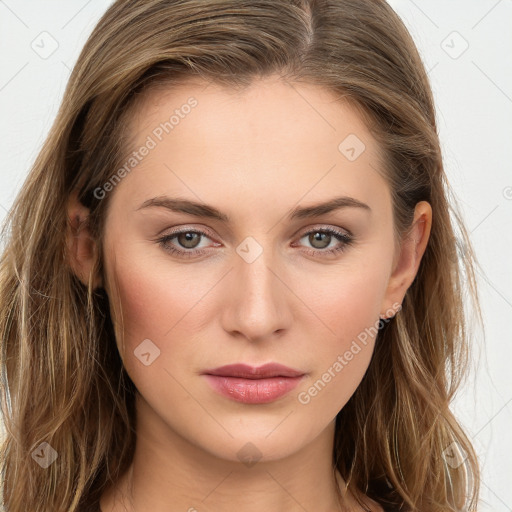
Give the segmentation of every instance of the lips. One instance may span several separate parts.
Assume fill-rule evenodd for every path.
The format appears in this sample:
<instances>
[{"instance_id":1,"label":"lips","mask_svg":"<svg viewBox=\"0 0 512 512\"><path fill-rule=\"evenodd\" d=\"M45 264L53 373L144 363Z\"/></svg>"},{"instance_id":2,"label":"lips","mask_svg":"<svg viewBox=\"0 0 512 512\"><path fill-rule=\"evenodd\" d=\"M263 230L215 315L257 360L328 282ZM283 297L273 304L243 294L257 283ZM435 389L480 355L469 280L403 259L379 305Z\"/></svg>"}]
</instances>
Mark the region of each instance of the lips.
<instances>
[{"instance_id":1,"label":"lips","mask_svg":"<svg viewBox=\"0 0 512 512\"><path fill-rule=\"evenodd\" d=\"M304 372L301 372L277 363L269 363L259 367L253 367L249 365L241 364L233 364L220 367L212 370L208 370L204 372L204 374L228 377L238 377L248 379L261 379L275 377L298 377L304 375Z\"/></svg>"},{"instance_id":2,"label":"lips","mask_svg":"<svg viewBox=\"0 0 512 512\"><path fill-rule=\"evenodd\" d=\"M304 372L299 371L276 363L271 363L258 367L254 367L243 364L232 364L205 371L203 374L207 381L216 392L230 399L247 404L262 404L272 402L285 395L298 385L304 376Z\"/></svg>"}]
</instances>

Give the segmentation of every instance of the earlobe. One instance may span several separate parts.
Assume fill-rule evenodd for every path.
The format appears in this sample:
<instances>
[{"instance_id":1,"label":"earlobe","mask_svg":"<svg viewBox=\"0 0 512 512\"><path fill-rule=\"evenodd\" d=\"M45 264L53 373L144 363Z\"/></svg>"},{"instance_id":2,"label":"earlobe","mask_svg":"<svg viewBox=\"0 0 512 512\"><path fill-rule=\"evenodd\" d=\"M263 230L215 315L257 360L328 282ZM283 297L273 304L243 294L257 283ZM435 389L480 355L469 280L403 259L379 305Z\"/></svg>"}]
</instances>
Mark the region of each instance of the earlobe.
<instances>
[{"instance_id":1,"label":"earlobe","mask_svg":"<svg viewBox=\"0 0 512 512\"><path fill-rule=\"evenodd\" d=\"M416 206L413 221L409 230L402 240L400 247L400 251L389 280L381 314L382 319L385 311L390 309L392 304L401 304L408 289L414 281L429 240L432 221L432 210L430 204L425 201L421 201Z\"/></svg>"},{"instance_id":2,"label":"earlobe","mask_svg":"<svg viewBox=\"0 0 512 512\"><path fill-rule=\"evenodd\" d=\"M67 253L68 262L74 273L84 285L88 286L89 280L97 259L97 246L89 230L89 211L85 206L80 203L75 192L73 192L68 199L67 208L67 231L66 235ZM102 287L101 279L95 275L92 279L93 288Z\"/></svg>"}]
</instances>

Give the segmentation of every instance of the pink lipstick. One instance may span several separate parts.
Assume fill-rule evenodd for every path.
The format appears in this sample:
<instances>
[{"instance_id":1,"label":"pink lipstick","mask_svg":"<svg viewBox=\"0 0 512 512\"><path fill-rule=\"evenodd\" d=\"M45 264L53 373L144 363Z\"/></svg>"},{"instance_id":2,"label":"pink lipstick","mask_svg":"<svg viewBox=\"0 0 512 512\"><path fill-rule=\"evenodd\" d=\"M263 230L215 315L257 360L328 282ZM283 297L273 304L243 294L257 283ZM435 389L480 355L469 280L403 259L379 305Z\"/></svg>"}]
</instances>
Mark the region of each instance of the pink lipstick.
<instances>
[{"instance_id":1,"label":"pink lipstick","mask_svg":"<svg viewBox=\"0 0 512 512\"><path fill-rule=\"evenodd\" d=\"M259 367L242 364L232 364L205 371L203 375L215 391L233 400L248 404L260 404L272 402L283 396L296 387L306 373L275 363L269 363Z\"/></svg>"}]
</instances>

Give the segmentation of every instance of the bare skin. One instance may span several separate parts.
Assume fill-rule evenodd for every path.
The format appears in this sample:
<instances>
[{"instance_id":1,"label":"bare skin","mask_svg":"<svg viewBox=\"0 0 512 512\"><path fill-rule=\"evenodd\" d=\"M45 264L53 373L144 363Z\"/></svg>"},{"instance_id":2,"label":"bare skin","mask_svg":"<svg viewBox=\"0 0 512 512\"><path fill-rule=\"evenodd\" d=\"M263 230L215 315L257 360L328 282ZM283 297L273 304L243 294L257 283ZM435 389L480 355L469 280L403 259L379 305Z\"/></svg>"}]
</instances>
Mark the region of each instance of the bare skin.
<instances>
[{"instance_id":1,"label":"bare skin","mask_svg":"<svg viewBox=\"0 0 512 512\"><path fill-rule=\"evenodd\" d=\"M275 78L256 81L247 91L235 94L212 84L192 83L166 91L152 91L132 118L131 130L135 151L171 113L193 96L198 103L110 192L103 248L106 280L93 276L95 286L104 286L110 298L118 348L127 371L137 387L137 446L132 466L118 483L101 496L102 512L304 511L331 512L339 510L335 489L344 483L334 478L331 467L335 418L359 385L370 362L375 340L372 334L362 343L359 335L396 312L416 274L429 237L432 215L429 203L417 203L411 230L399 245L394 243L391 192L378 170L382 167L380 151L357 111L317 86L285 83ZM244 404L215 392L202 375L203 370L237 362L257 366L276 361L306 374L297 388L271 403ZM170 210L160 206L140 207L148 199L165 196L209 204L229 216L229 222ZM86 228L69 241L74 271L86 284L98 251ZM369 207L349 205L314 217L288 218L292 209L321 203L346 195ZM147 366L135 355L143 340L152 340L146 351L161 351ZM70 219L86 219L88 211L71 197L68 211ZM355 502L356 489L343 493L346 510L366 510ZM166 244L183 253L171 253L156 240L177 230L190 233L168 239ZM353 237L348 244L323 231L330 228ZM255 463L249 466L239 453L252 453ZM366 498L367 510L383 510ZM310 390L320 379L324 385L317 392ZM344 246L340 252L326 252Z\"/></svg>"}]
</instances>

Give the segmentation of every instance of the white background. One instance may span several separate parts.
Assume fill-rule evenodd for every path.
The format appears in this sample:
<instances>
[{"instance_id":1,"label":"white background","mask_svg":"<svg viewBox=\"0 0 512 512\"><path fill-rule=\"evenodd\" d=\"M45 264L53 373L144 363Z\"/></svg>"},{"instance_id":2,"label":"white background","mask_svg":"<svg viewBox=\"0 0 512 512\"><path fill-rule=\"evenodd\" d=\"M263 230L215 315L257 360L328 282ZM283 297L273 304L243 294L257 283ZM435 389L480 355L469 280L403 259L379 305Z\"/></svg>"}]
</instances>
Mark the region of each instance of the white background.
<instances>
[{"instance_id":1,"label":"white background","mask_svg":"<svg viewBox=\"0 0 512 512\"><path fill-rule=\"evenodd\" d=\"M455 411L465 426L479 454L483 472L481 511L512 512L512 378L510 368L512 360L512 340L510 334L512 315L512 59L512 0L389 0L412 33L427 68L436 100L439 129L448 177L459 201L481 265L479 273L480 290L485 322L485 339L480 330L474 330L475 372L454 403ZM106 0L37 0L0 0L0 222L8 210L43 142L56 114L70 70L93 27L111 2ZM49 56L39 54L53 50L52 44L57 49Z\"/></svg>"}]
</instances>

